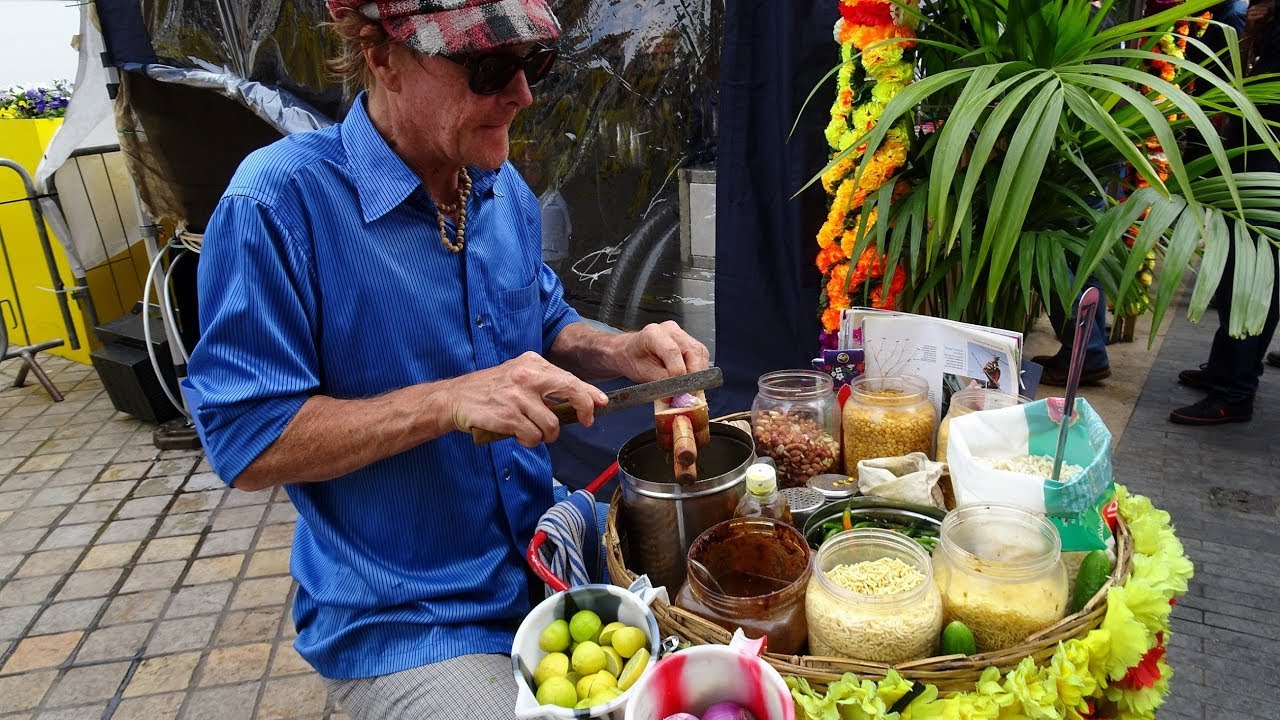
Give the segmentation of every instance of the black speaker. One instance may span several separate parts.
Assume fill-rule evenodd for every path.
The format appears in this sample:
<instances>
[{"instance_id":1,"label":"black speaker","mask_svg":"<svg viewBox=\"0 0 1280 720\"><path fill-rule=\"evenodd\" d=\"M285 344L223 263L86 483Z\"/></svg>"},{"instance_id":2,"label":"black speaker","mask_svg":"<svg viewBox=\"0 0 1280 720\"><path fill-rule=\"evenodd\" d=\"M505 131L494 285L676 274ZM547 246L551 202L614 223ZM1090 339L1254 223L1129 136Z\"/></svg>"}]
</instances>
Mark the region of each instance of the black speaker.
<instances>
[{"instance_id":1,"label":"black speaker","mask_svg":"<svg viewBox=\"0 0 1280 720\"><path fill-rule=\"evenodd\" d=\"M91 360L115 408L147 422L157 424L176 417L180 413L166 397L150 361L142 328L142 315L131 314L96 328L105 345L90 354ZM177 382L162 324L158 317L151 317L152 344L163 379L176 397L178 393Z\"/></svg>"}]
</instances>

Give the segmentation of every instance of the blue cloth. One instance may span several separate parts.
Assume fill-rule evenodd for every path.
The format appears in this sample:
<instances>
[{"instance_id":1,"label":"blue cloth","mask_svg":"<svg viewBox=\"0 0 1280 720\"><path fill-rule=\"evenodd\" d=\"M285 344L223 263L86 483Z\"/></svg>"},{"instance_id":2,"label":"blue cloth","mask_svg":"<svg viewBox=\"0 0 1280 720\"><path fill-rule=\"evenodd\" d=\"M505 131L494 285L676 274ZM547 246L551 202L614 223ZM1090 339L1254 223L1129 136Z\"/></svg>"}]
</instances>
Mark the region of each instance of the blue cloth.
<instances>
[{"instance_id":1,"label":"blue cloth","mask_svg":"<svg viewBox=\"0 0 1280 720\"><path fill-rule=\"evenodd\" d=\"M580 318L564 301L561 283L542 262L538 200L509 163L497 171L474 170L464 253L449 252L440 244L434 207L418 178L381 138L366 114L362 95L341 125L285 138L248 156L237 172L207 227L199 270L202 335L188 366L200 403L194 409L208 441L206 450L216 472L229 483L278 436L309 397L366 398L495 366L526 351L546 353L561 329ZM290 569L300 585L294 607L298 652L326 678L352 678L386 674L469 653L508 653L515 629L529 608L530 575L522 556L539 517L552 503L551 472L546 448L525 449L512 440L477 447L464 433L452 433L328 482L284 486L299 513Z\"/></svg>"},{"instance_id":2,"label":"blue cloth","mask_svg":"<svg viewBox=\"0 0 1280 720\"><path fill-rule=\"evenodd\" d=\"M540 518L536 529L547 533L547 540L540 549L542 559L556 576L572 587L601 582L604 577L602 551L602 525L597 523L598 506L593 495L585 490L579 490L569 494L562 488L555 488L556 503ZM547 585L547 597L555 593L554 589Z\"/></svg>"}]
</instances>

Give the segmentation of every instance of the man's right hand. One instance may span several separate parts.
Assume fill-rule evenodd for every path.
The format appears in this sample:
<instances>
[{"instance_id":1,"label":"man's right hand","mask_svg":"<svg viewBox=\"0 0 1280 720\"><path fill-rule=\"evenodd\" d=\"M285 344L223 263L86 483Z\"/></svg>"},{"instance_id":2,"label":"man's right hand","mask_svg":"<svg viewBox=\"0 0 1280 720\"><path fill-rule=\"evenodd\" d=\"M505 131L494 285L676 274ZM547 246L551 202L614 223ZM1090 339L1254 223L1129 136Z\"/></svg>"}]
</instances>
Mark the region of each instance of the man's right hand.
<instances>
[{"instance_id":1,"label":"man's right hand","mask_svg":"<svg viewBox=\"0 0 1280 720\"><path fill-rule=\"evenodd\" d=\"M537 353L527 352L494 368L468 374L446 381L454 428L463 432L480 429L515 437L521 445L532 448L543 442L553 442L558 438L560 427L558 419L548 407L545 399L550 397L569 402L575 408L579 422L585 426L592 425L595 407L608 403L604 392L551 363Z\"/></svg>"}]
</instances>

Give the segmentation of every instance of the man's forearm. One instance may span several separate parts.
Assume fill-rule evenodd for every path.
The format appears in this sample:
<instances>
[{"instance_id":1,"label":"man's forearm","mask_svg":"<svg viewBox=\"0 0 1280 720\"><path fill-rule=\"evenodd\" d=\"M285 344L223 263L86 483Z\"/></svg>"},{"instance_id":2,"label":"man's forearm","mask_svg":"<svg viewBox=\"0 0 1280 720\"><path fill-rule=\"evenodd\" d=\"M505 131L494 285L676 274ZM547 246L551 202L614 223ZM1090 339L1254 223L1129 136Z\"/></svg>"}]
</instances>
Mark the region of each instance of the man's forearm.
<instances>
[{"instance_id":1,"label":"man's forearm","mask_svg":"<svg viewBox=\"0 0 1280 720\"><path fill-rule=\"evenodd\" d=\"M376 398L347 401L319 395L308 399L277 440L252 462L232 483L238 490L255 491L278 484L325 481L344 475L454 430L442 383L432 383L401 389Z\"/></svg>"},{"instance_id":2,"label":"man's forearm","mask_svg":"<svg viewBox=\"0 0 1280 720\"><path fill-rule=\"evenodd\" d=\"M624 335L596 330L584 322L576 322L565 327L555 339L547 358L558 366L589 382L596 382L615 378L623 374L617 358L619 344Z\"/></svg>"}]
</instances>

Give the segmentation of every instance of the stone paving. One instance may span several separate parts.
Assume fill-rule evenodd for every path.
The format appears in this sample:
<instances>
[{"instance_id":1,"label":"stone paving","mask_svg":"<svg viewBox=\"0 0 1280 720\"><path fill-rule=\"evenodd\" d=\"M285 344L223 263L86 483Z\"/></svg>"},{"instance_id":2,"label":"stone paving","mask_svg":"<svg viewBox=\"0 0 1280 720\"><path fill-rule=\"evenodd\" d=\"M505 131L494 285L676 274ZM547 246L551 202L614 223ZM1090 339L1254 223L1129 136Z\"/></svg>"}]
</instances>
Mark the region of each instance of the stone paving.
<instances>
[{"instance_id":1,"label":"stone paving","mask_svg":"<svg viewBox=\"0 0 1280 720\"><path fill-rule=\"evenodd\" d=\"M1198 401L1204 394L1176 384L1177 371L1205 362L1217 321L1213 313L1198 326L1186 321L1184 306L1169 328L1114 458L1117 478L1171 514L1178 533L1197 569L1188 594L1176 604L1168 659L1175 671L1170 700L1160 714L1160 719L1280 718L1280 519L1276 511L1280 494L1280 369L1268 367L1264 372L1251 423L1199 428L1170 424L1166 419L1170 410Z\"/></svg>"},{"instance_id":2,"label":"stone paving","mask_svg":"<svg viewBox=\"0 0 1280 720\"><path fill-rule=\"evenodd\" d=\"M191 718L343 718L329 702L319 678L293 650L288 561L295 512L281 490L250 494L227 490L197 451L156 451L149 426L114 410L93 369L54 358L41 360L68 399L54 404L37 384L10 388L17 362L0 366L0 720L103 720ZM1175 384L1176 372L1205 358L1216 319L1196 326L1179 317L1171 323L1115 452L1117 477L1170 512L1198 571L1190 592L1176 607L1169 657L1175 671L1172 696L1160 718L1280 718L1280 451L1275 424L1280 415L1280 370L1267 369L1251 424L1199 429L1168 424L1168 410L1197 400L1199 394ZM1137 369L1113 377L1108 384L1131 382L1143 376Z\"/></svg>"},{"instance_id":3,"label":"stone paving","mask_svg":"<svg viewBox=\"0 0 1280 720\"><path fill-rule=\"evenodd\" d=\"M288 611L294 589L288 570L295 511L282 491L231 492L212 472L199 451L157 451L152 442L151 427L114 410L93 369L49 356L40 360L67 399L55 404L37 383L11 388L17 361L0 367L0 720L113 720L345 718L330 705L320 679L292 648L293 628Z\"/></svg>"}]
</instances>

